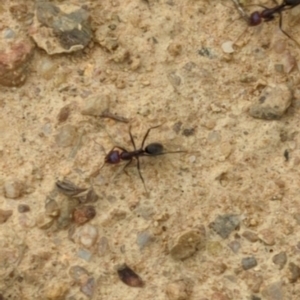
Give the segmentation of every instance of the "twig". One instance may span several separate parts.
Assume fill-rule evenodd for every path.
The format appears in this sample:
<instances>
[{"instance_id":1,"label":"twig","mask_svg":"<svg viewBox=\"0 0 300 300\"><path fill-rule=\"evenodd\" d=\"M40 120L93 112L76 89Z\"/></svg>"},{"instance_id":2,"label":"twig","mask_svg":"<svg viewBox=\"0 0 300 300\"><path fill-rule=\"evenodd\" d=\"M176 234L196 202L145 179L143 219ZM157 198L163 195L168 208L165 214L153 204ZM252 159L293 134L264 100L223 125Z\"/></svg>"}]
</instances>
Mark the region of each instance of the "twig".
<instances>
[{"instance_id":1,"label":"twig","mask_svg":"<svg viewBox=\"0 0 300 300\"><path fill-rule=\"evenodd\" d=\"M131 121L128 118L117 115L112 113L108 111L104 111L101 115L98 116L104 118L109 118L114 120L117 121L125 123L129 123Z\"/></svg>"}]
</instances>

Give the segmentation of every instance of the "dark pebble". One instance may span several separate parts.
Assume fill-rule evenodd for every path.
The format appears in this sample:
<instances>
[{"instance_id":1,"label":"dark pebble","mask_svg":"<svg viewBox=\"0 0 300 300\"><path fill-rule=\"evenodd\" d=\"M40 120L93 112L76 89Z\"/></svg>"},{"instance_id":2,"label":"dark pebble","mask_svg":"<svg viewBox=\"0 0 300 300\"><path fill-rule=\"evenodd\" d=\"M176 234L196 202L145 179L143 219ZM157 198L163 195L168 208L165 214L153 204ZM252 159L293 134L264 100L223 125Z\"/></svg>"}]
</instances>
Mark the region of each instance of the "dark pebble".
<instances>
[{"instance_id":1,"label":"dark pebble","mask_svg":"<svg viewBox=\"0 0 300 300\"><path fill-rule=\"evenodd\" d=\"M281 252L273 256L272 260L274 264L278 265L280 270L284 267L287 261L287 256L285 252Z\"/></svg>"},{"instance_id":2,"label":"dark pebble","mask_svg":"<svg viewBox=\"0 0 300 300\"><path fill-rule=\"evenodd\" d=\"M243 232L242 236L248 240L249 241L254 243L255 242L259 240L257 239L259 239L257 234L253 232L249 231L244 231L246 232Z\"/></svg>"},{"instance_id":3,"label":"dark pebble","mask_svg":"<svg viewBox=\"0 0 300 300\"><path fill-rule=\"evenodd\" d=\"M121 266L117 269L117 270L119 277L123 283L124 282L127 285L133 287L143 287L144 283L140 277L139 275L138 275L131 269L125 264Z\"/></svg>"},{"instance_id":4,"label":"dark pebble","mask_svg":"<svg viewBox=\"0 0 300 300\"><path fill-rule=\"evenodd\" d=\"M300 269L295 263L291 262L290 264L289 262L289 270L290 272L289 281L292 283L296 282L300 276Z\"/></svg>"},{"instance_id":5,"label":"dark pebble","mask_svg":"<svg viewBox=\"0 0 300 300\"><path fill-rule=\"evenodd\" d=\"M229 237L230 233L239 227L240 223L240 219L238 215L230 214L225 214L227 215L218 216L213 222L209 224L210 229L211 228L224 239Z\"/></svg>"},{"instance_id":6,"label":"dark pebble","mask_svg":"<svg viewBox=\"0 0 300 300\"><path fill-rule=\"evenodd\" d=\"M178 121L180 122L176 122L173 126L174 127L172 127L174 131L178 134L181 128L182 124L182 122Z\"/></svg>"},{"instance_id":7,"label":"dark pebble","mask_svg":"<svg viewBox=\"0 0 300 300\"><path fill-rule=\"evenodd\" d=\"M18 212L20 213L24 213L30 211L30 207L28 205L24 204L20 204L19 206L18 204Z\"/></svg>"},{"instance_id":8,"label":"dark pebble","mask_svg":"<svg viewBox=\"0 0 300 300\"><path fill-rule=\"evenodd\" d=\"M245 257L247 258L243 258L242 261L242 266L244 270L248 270L256 266L257 266L257 262L255 258L256 257Z\"/></svg>"},{"instance_id":9,"label":"dark pebble","mask_svg":"<svg viewBox=\"0 0 300 300\"><path fill-rule=\"evenodd\" d=\"M65 122L68 118L70 114L71 110L70 111L70 107L71 106L67 105L63 107L62 107L57 117L58 122Z\"/></svg>"},{"instance_id":10,"label":"dark pebble","mask_svg":"<svg viewBox=\"0 0 300 300\"><path fill-rule=\"evenodd\" d=\"M195 129L194 128L190 128L188 129L184 129L182 133L182 135L186 136L188 136L186 137L191 136L195 133Z\"/></svg>"}]
</instances>

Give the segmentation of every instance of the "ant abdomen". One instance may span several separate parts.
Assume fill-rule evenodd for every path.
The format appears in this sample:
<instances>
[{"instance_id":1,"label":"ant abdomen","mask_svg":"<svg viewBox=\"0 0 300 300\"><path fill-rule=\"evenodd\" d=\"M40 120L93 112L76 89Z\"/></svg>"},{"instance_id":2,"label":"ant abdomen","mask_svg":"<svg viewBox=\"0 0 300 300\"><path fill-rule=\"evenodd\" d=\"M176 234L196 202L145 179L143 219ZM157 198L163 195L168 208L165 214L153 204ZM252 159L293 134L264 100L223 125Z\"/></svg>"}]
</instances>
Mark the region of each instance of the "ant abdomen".
<instances>
[{"instance_id":1,"label":"ant abdomen","mask_svg":"<svg viewBox=\"0 0 300 300\"><path fill-rule=\"evenodd\" d=\"M163 149L164 149L162 144L158 143L152 143L148 145L145 148L145 152L150 155L158 155L163 153Z\"/></svg>"},{"instance_id":2,"label":"ant abdomen","mask_svg":"<svg viewBox=\"0 0 300 300\"><path fill-rule=\"evenodd\" d=\"M110 151L108 154L107 154L105 158L105 162L111 164L117 164L121 161L120 152L115 150Z\"/></svg>"},{"instance_id":3,"label":"ant abdomen","mask_svg":"<svg viewBox=\"0 0 300 300\"><path fill-rule=\"evenodd\" d=\"M262 19L261 14L257 11L253 12L250 16L249 21L249 26L255 26L259 25L262 21Z\"/></svg>"}]
</instances>

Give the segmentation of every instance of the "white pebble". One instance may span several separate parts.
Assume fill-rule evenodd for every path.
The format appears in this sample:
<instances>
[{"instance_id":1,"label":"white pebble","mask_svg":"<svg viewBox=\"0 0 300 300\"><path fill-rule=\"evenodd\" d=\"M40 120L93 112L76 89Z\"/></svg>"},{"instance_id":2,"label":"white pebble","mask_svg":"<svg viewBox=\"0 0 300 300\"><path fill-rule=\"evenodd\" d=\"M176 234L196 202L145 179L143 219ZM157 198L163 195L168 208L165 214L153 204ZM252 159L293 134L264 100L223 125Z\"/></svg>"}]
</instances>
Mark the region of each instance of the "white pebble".
<instances>
[{"instance_id":1,"label":"white pebble","mask_svg":"<svg viewBox=\"0 0 300 300\"><path fill-rule=\"evenodd\" d=\"M233 42L231 41L228 41L224 42L221 46L221 47L224 53L233 53L234 51L233 46Z\"/></svg>"},{"instance_id":2,"label":"white pebble","mask_svg":"<svg viewBox=\"0 0 300 300\"><path fill-rule=\"evenodd\" d=\"M79 238L82 245L88 248L89 248L94 245L97 239L98 235L98 231L96 227L92 225L88 224L86 224L82 226L79 234Z\"/></svg>"}]
</instances>

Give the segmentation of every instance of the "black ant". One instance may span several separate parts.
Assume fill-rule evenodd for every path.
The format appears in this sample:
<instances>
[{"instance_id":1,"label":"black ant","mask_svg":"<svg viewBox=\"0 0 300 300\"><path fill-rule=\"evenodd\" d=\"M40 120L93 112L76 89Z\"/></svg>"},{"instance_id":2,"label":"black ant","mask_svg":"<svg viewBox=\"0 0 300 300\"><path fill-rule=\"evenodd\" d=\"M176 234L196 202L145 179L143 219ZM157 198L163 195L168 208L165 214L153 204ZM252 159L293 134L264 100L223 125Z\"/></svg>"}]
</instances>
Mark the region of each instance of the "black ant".
<instances>
[{"instance_id":1,"label":"black ant","mask_svg":"<svg viewBox=\"0 0 300 300\"><path fill-rule=\"evenodd\" d=\"M91 176L96 176L99 172L104 166L106 164L118 164L122 161L128 161L123 168L124 172L125 170L130 165L134 158L136 159L137 163L137 167L139 175L143 183L145 190L147 191L144 179L141 173L140 168L140 162L139 158L145 156L153 157L156 156L163 155L171 153L181 153L187 151L172 151L164 152L164 148L162 144L157 142L148 144L145 148L144 146L145 142L151 130L157 128L161 126L161 123L160 125L149 128L143 138L141 146L138 150L131 132L131 126L129 127L129 131L130 139L134 149L133 151L129 151L119 146L114 146L108 153L105 157L104 162L100 169Z\"/></svg>"},{"instance_id":2,"label":"black ant","mask_svg":"<svg viewBox=\"0 0 300 300\"><path fill-rule=\"evenodd\" d=\"M268 8L264 6L259 5L264 8L262 11L256 11L252 13L251 14L248 21L248 25L251 26L255 26L259 25L262 21L268 22L273 20L275 16L273 15L278 14L279 14L279 27L282 32L289 38L292 40L300 47L299 43L292 38L287 32L282 29L282 12L286 10L291 9L295 7L300 4L300 0L283 0L282 4L277 4L276 6L272 8Z\"/></svg>"}]
</instances>

